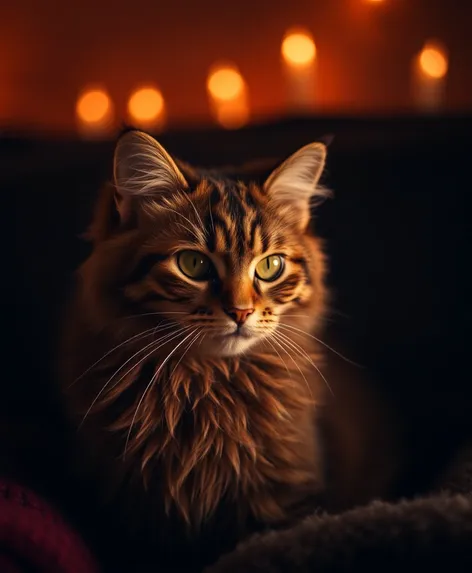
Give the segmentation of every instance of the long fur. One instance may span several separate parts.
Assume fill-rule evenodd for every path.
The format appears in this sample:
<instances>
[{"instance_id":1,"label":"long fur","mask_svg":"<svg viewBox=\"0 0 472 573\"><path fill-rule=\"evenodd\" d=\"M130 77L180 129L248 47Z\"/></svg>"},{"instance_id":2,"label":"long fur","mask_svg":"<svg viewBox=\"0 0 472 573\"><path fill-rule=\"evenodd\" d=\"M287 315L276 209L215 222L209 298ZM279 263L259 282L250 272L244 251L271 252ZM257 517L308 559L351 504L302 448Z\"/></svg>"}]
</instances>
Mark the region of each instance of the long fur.
<instances>
[{"instance_id":1,"label":"long fur","mask_svg":"<svg viewBox=\"0 0 472 573\"><path fill-rule=\"evenodd\" d=\"M289 196L280 184L261 186L197 172L174 161L152 138L136 132L118 143L115 161L115 183L104 190L89 235L95 244L92 253L79 270L78 283L62 352L62 374L72 418L85 454L83 465L89 469L103 499L119 508L123 526L139 539L159 530L167 516L182 524L182 530L197 537L201 527L208 528L222 507L229 506L242 532L248 519L263 523L283 523L304 498L321 492L323 471L315 424L315 404L321 400L323 380L319 367L321 356L311 337L297 338L291 328L310 332L321 324L326 305L325 260L320 241L300 221L304 219L324 164L324 147L315 146L317 161L311 161L311 193L307 193L307 165L304 152L297 172L294 158L287 163L289 175L280 166L272 182L283 176L294 180ZM207 284L186 279L178 269L175 256L183 248L207 253L221 276ZM252 340L223 343L223 333L230 322L224 308L255 306L250 325ZM264 284L254 278L254 263L266 254L285 252L286 268L281 280ZM298 182L303 181L299 197L294 197ZM116 212L114 196L120 196Z\"/></svg>"}]
</instances>

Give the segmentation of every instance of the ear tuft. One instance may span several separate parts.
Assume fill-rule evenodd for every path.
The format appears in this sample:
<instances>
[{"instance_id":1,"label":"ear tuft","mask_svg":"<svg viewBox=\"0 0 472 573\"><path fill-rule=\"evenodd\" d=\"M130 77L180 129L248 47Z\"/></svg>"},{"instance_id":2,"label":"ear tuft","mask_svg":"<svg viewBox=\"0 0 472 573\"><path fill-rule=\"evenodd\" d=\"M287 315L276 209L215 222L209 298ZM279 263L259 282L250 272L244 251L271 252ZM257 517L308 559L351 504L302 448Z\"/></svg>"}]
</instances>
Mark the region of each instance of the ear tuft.
<instances>
[{"instance_id":1,"label":"ear tuft","mask_svg":"<svg viewBox=\"0 0 472 573\"><path fill-rule=\"evenodd\" d=\"M313 202L323 200L330 196L330 192L318 184L325 165L326 157L326 146L322 143L313 143L305 146L291 156L272 172L264 184L265 191L278 207L291 210L302 226L307 224L310 216L310 207Z\"/></svg>"},{"instance_id":2,"label":"ear tuft","mask_svg":"<svg viewBox=\"0 0 472 573\"><path fill-rule=\"evenodd\" d=\"M131 130L125 132L119 139L115 148L114 163L114 177L117 193L123 197L149 197L186 188L188 184L174 161L164 148L151 136L138 130Z\"/></svg>"}]
</instances>

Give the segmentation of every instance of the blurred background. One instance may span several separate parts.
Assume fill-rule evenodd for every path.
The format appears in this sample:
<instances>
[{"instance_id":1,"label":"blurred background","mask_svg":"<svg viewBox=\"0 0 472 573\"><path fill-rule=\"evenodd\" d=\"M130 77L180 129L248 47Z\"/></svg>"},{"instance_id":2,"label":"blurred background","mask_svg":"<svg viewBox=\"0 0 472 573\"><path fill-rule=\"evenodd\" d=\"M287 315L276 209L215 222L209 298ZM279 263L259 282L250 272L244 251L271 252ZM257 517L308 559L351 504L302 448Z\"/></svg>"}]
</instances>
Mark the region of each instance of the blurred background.
<instances>
[{"instance_id":1,"label":"blurred background","mask_svg":"<svg viewBox=\"0 0 472 573\"><path fill-rule=\"evenodd\" d=\"M472 51L470 41L471 3L458 0L293 0L286 2L239 0L235 2L176 0L169 2L138 0L128 3L109 0L18 0L1 4L0 13L0 129L67 133L88 132L88 136L111 133L124 120L152 129L218 123L228 128L280 117L295 112L333 115L400 114L407 112L439 110L454 114L472 111Z\"/></svg>"},{"instance_id":2,"label":"blurred background","mask_svg":"<svg viewBox=\"0 0 472 573\"><path fill-rule=\"evenodd\" d=\"M6 467L50 491L67 487L67 480L60 480L62 420L54 385L58 330L73 273L90 249L81 237L87 227L100 185L110 176L115 135L125 122L155 133L170 152L191 163L218 166L258 159L281 160L304 144L332 134L323 182L333 189L335 198L319 208L315 220L317 232L327 241L334 308L323 339L364 367L363 373L388 406L392 422L387 422L401 446L391 452L378 426L371 426L366 441L367 454L359 474L382 480L381 451L402 469L395 484L397 493L411 493L425 487L472 434L472 387L470 373L470 221L472 214L470 171L470 135L472 131L472 3L458 0L292 0L288 1L144 0L17 0L0 6L0 211L4 257L9 261L2 282L2 327L8 341L0 386L0 473ZM350 376L339 378L336 407L354 428L349 390ZM366 414L385 411L371 406Z\"/></svg>"}]
</instances>

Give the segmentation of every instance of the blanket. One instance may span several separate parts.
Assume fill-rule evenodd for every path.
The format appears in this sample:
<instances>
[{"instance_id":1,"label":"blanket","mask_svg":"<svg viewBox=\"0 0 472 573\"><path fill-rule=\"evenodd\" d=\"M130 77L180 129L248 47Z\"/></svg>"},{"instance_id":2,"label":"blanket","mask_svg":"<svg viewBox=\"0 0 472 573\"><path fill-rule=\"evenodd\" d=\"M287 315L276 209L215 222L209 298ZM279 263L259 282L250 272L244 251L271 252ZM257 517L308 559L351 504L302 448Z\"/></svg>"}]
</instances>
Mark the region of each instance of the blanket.
<instances>
[{"instance_id":1,"label":"blanket","mask_svg":"<svg viewBox=\"0 0 472 573\"><path fill-rule=\"evenodd\" d=\"M448 573L459 571L472 571L472 449L461 457L433 492L421 498L389 503L379 501L338 514L314 514L289 529L255 535L207 569L205 573L303 573L375 571L382 572L447 568ZM4 479L0 479L0 573L25 573L32 570L41 573L98 573L99 568L89 550L76 532L49 503L25 487Z\"/></svg>"},{"instance_id":2,"label":"blanket","mask_svg":"<svg viewBox=\"0 0 472 573\"><path fill-rule=\"evenodd\" d=\"M26 573L30 572L41 573L98 573L99 568L89 550L76 532L49 503L28 488L9 480L0 479L0 573Z\"/></svg>"},{"instance_id":3,"label":"blanket","mask_svg":"<svg viewBox=\"0 0 472 573\"><path fill-rule=\"evenodd\" d=\"M398 572L428 570L446 570L450 573L458 571L472 571L472 449L463 454L430 494L416 499L408 499L389 503L377 501L336 515L314 514L289 529L258 534L242 544L229 554L224 556L214 565L207 569L206 573L321 573L374 571L379 572Z\"/></svg>"}]
</instances>

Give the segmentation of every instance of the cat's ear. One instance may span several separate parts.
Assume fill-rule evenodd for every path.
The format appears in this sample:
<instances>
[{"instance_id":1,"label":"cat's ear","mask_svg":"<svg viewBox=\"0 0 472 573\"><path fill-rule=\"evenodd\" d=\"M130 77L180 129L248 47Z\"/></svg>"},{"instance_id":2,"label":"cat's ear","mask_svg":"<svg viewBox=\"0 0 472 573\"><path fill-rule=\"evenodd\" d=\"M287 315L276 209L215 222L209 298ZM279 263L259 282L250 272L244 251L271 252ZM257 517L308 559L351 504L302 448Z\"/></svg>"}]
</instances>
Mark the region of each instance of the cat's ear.
<instances>
[{"instance_id":1,"label":"cat's ear","mask_svg":"<svg viewBox=\"0 0 472 573\"><path fill-rule=\"evenodd\" d=\"M119 138L115 149L114 163L115 202L122 221L126 221L130 217L133 207L137 202L152 199L157 201L164 200L166 196L188 187L188 183L172 158L164 148L152 136L137 130L127 132Z\"/></svg>"},{"instance_id":2,"label":"cat's ear","mask_svg":"<svg viewBox=\"0 0 472 573\"><path fill-rule=\"evenodd\" d=\"M330 195L329 191L319 185L319 181L325 165L326 157L326 146L322 143L312 143L301 148L287 159L269 175L264 184L264 189L277 209L290 215L297 223L300 228L304 229L308 225L310 217L310 209L313 204L322 200Z\"/></svg>"}]
</instances>

